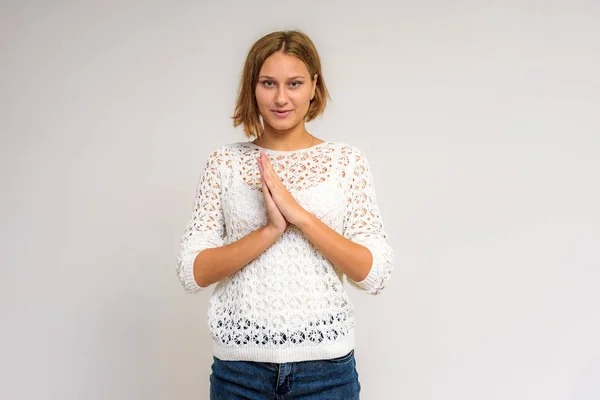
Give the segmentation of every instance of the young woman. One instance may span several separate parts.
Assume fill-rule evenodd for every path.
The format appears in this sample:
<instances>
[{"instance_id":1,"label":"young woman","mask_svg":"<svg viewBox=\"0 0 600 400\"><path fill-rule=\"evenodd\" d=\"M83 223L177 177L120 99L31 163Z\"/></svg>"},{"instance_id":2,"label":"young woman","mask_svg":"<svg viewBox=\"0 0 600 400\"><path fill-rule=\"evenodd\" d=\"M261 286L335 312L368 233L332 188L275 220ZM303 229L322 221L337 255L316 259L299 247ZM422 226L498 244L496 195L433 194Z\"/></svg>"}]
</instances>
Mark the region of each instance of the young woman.
<instances>
[{"instance_id":1,"label":"young woman","mask_svg":"<svg viewBox=\"0 0 600 400\"><path fill-rule=\"evenodd\" d=\"M250 48L244 67L234 117L234 126L243 125L246 136L255 140L224 145L209 154L198 184L193 212L182 239L178 265L178 275L185 289L192 294L217 283L209 303L208 323L213 343L213 360L210 387L211 399L358 399L360 388L354 355L354 311L343 285L343 276L352 286L371 294L378 294L389 280L395 255L388 243L376 200L372 176L366 156L354 145L318 139L307 131L305 123L323 113L329 95L323 77L319 56L313 42L299 30L268 33Z\"/></svg>"}]
</instances>

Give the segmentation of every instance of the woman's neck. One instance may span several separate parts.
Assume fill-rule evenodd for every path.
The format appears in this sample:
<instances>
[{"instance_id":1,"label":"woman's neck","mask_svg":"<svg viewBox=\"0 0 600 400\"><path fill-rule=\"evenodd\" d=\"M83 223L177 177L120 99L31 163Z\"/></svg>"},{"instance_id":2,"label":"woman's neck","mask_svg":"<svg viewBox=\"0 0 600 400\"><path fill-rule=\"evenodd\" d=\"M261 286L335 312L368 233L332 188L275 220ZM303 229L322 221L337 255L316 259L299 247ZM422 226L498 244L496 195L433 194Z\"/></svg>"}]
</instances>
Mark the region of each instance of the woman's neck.
<instances>
[{"instance_id":1,"label":"woman's neck","mask_svg":"<svg viewBox=\"0 0 600 400\"><path fill-rule=\"evenodd\" d=\"M278 151L293 151L307 148L319 143L321 141L316 138L305 129L298 130L297 132L290 131L284 132L275 132L269 129L265 129L265 132L260 137L253 141L253 143L261 147Z\"/></svg>"}]
</instances>

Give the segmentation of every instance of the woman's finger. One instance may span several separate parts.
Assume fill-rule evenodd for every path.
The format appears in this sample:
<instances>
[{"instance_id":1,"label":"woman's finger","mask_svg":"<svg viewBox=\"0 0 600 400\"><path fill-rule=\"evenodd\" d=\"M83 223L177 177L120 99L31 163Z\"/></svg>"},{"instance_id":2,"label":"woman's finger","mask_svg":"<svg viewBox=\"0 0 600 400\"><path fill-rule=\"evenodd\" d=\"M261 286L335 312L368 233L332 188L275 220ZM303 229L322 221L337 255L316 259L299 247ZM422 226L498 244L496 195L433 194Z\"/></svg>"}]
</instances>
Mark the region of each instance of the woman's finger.
<instances>
[{"instance_id":1,"label":"woman's finger","mask_svg":"<svg viewBox=\"0 0 600 400\"><path fill-rule=\"evenodd\" d=\"M264 164L263 167L265 167L268 171L272 173L276 176L276 174L269 159L265 153L263 160L264 160Z\"/></svg>"},{"instance_id":2,"label":"woman's finger","mask_svg":"<svg viewBox=\"0 0 600 400\"><path fill-rule=\"evenodd\" d=\"M258 158L256 159L258 164L259 170L261 177L262 180L263 178L263 174L262 161L260 157L256 157Z\"/></svg>"},{"instance_id":3,"label":"woman's finger","mask_svg":"<svg viewBox=\"0 0 600 400\"><path fill-rule=\"evenodd\" d=\"M271 194L265 181L262 178L262 184L263 196L267 205L274 203L273 198L272 200Z\"/></svg>"},{"instance_id":4,"label":"woman's finger","mask_svg":"<svg viewBox=\"0 0 600 400\"><path fill-rule=\"evenodd\" d=\"M268 159L266 159L266 154L263 158L262 154L260 159L259 164L261 171L262 176L266 183L269 188L271 189L273 185L273 176L267 165Z\"/></svg>"},{"instance_id":5,"label":"woman's finger","mask_svg":"<svg viewBox=\"0 0 600 400\"><path fill-rule=\"evenodd\" d=\"M265 180L271 191L272 190L277 190L280 184L282 184L277 174L274 170L271 163L265 153L261 159L262 163L261 164L262 169Z\"/></svg>"},{"instance_id":6,"label":"woman's finger","mask_svg":"<svg viewBox=\"0 0 600 400\"><path fill-rule=\"evenodd\" d=\"M273 199L272 198L267 184L264 178L262 170L262 166L260 164L260 160L259 162L259 170L261 170L261 182L263 194L263 196L267 205L274 203Z\"/></svg>"}]
</instances>

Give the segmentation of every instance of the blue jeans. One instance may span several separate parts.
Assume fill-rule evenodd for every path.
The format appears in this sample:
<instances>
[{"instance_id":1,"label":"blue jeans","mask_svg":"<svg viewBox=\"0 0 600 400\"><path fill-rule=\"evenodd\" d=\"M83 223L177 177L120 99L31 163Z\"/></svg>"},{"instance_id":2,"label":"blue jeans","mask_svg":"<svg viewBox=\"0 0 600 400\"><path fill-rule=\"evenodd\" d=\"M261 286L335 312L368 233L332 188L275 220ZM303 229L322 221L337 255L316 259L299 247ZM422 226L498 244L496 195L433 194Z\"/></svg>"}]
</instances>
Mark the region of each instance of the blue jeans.
<instances>
[{"instance_id":1,"label":"blue jeans","mask_svg":"<svg viewBox=\"0 0 600 400\"><path fill-rule=\"evenodd\" d=\"M293 399L312 400L359 400L360 385L353 350L346 355L335 359L282 363L273 363L242 361L224 361L213 356L212 372L210 376L210 400L218 400L249 399L254 400L289 400Z\"/></svg>"}]
</instances>

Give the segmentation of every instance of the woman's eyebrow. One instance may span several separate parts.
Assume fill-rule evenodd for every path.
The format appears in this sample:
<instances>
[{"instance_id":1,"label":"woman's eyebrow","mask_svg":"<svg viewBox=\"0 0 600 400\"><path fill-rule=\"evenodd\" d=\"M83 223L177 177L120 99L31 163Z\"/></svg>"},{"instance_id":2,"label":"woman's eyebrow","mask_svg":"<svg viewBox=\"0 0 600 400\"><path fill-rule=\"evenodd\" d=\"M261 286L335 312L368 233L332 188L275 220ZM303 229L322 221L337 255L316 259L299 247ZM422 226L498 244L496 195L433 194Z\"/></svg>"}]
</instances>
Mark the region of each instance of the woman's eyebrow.
<instances>
[{"instance_id":1,"label":"woman's eyebrow","mask_svg":"<svg viewBox=\"0 0 600 400\"><path fill-rule=\"evenodd\" d=\"M304 76L298 75L300 76L296 76L288 78L288 80L291 80L301 78L305 78ZM275 80L275 78L270 76L264 75L262 75L258 78L265 78Z\"/></svg>"}]
</instances>

